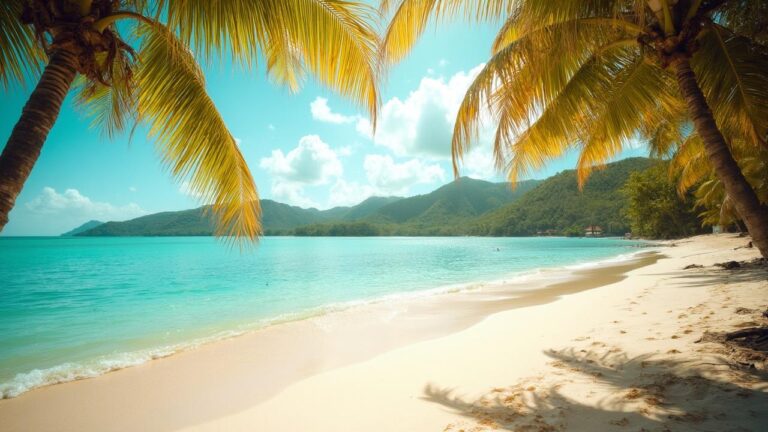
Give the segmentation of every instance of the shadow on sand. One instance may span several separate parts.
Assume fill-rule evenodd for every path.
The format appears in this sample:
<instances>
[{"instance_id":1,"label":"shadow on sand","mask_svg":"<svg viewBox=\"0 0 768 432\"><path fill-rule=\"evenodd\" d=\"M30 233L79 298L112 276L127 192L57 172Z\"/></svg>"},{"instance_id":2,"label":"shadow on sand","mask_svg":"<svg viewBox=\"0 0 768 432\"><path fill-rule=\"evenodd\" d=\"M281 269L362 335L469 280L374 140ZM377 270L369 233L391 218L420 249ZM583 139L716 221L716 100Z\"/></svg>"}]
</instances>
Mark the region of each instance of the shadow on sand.
<instances>
[{"instance_id":1,"label":"shadow on sand","mask_svg":"<svg viewBox=\"0 0 768 432\"><path fill-rule=\"evenodd\" d=\"M719 431L765 431L768 426L768 383L765 375L733 369L725 362L717 364L677 360L668 356L646 355L631 358L616 348L606 348L602 351L569 349L546 352L552 372L545 377L535 377L507 387L496 388L478 398L468 399L456 394L452 389L429 385L425 389L423 399L443 406L467 419L447 426L446 431L474 431L495 430L552 432L559 431L680 431L684 430Z\"/></svg>"}]
</instances>

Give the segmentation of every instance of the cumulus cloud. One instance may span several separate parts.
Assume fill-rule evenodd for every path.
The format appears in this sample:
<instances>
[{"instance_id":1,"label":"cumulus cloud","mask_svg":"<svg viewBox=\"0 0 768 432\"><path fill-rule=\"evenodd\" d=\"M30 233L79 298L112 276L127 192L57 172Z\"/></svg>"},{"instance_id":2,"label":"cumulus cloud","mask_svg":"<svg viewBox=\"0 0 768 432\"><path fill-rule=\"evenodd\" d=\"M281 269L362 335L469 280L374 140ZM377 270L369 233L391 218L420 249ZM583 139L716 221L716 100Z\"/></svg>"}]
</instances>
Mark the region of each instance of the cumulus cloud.
<instances>
[{"instance_id":1,"label":"cumulus cloud","mask_svg":"<svg viewBox=\"0 0 768 432\"><path fill-rule=\"evenodd\" d=\"M301 138L297 147L284 154L282 150L273 150L270 157L262 158L259 166L272 174L275 179L285 182L316 185L321 184L327 184L332 178L341 176L343 168L336 152L316 135L308 135Z\"/></svg>"},{"instance_id":2,"label":"cumulus cloud","mask_svg":"<svg viewBox=\"0 0 768 432\"><path fill-rule=\"evenodd\" d=\"M178 190L181 194L197 199L201 199L203 195L197 191L193 189L189 181L184 181L179 184Z\"/></svg>"},{"instance_id":3,"label":"cumulus cloud","mask_svg":"<svg viewBox=\"0 0 768 432\"><path fill-rule=\"evenodd\" d=\"M400 195L407 194L412 185L430 183L445 180L445 171L437 164L426 164L417 159L412 159L402 163L396 163L391 156L374 154L365 156L364 167L368 181L377 193L383 195Z\"/></svg>"},{"instance_id":4,"label":"cumulus cloud","mask_svg":"<svg viewBox=\"0 0 768 432\"><path fill-rule=\"evenodd\" d=\"M148 213L135 203L131 203L123 206L116 206L110 203L93 201L88 197L83 195L76 189L67 189L62 193L58 193L53 187L44 187L42 193L26 204L27 209L34 213L49 215L58 215L79 216L85 218L104 220L125 220Z\"/></svg>"},{"instance_id":5,"label":"cumulus cloud","mask_svg":"<svg viewBox=\"0 0 768 432\"><path fill-rule=\"evenodd\" d=\"M317 135L307 135L300 139L297 147L285 153L281 149L273 150L270 157L261 158L260 166L272 175L272 183L271 188L272 196L279 201L303 207L318 207L318 204L307 197L304 190L305 186L312 186L328 184L342 176L343 167L338 155L347 155L351 153L351 148L343 147L337 151L333 149Z\"/></svg>"},{"instance_id":6,"label":"cumulus cloud","mask_svg":"<svg viewBox=\"0 0 768 432\"><path fill-rule=\"evenodd\" d=\"M271 191L273 198L280 202L305 208L320 207L317 203L305 195L304 187L302 184L287 182L273 181Z\"/></svg>"},{"instance_id":7,"label":"cumulus cloud","mask_svg":"<svg viewBox=\"0 0 768 432\"><path fill-rule=\"evenodd\" d=\"M57 235L90 220L111 221L120 221L130 219L147 214L137 203L131 203L124 205L116 205L111 203L95 201L84 195L77 189L67 189L61 193L57 192L53 187L44 187L41 193L28 202L16 212L21 220L15 221L19 234L32 234Z\"/></svg>"},{"instance_id":8,"label":"cumulus cloud","mask_svg":"<svg viewBox=\"0 0 768 432\"><path fill-rule=\"evenodd\" d=\"M339 178L330 189L328 202L330 207L355 205L372 196L408 195L411 186L418 184L426 184L445 180L446 175L444 170L437 164L427 164L417 159L412 159L402 163L396 163L391 156L374 154L365 156L364 163L364 169L368 183L364 184Z\"/></svg>"},{"instance_id":9,"label":"cumulus cloud","mask_svg":"<svg viewBox=\"0 0 768 432\"><path fill-rule=\"evenodd\" d=\"M446 158L450 156L450 144L454 118L466 90L484 65L480 65L466 72L459 72L448 79L429 76L422 78L417 89L413 91L404 99L394 97L383 104L374 142L378 145L390 148L397 156L423 156L435 158Z\"/></svg>"},{"instance_id":10,"label":"cumulus cloud","mask_svg":"<svg viewBox=\"0 0 768 432\"><path fill-rule=\"evenodd\" d=\"M449 78L429 76L423 77L417 88L404 99L393 97L384 103L381 110L376 135L372 133L370 120L360 117L355 123L356 130L362 135L373 140L376 145L386 147L398 156L444 161L451 157L451 141L456 114L467 89L482 68L483 63L468 71L460 71ZM491 143L493 139L494 129L490 127L481 127L479 138L465 157L462 166L462 174L477 178L489 179L498 178L493 162ZM490 126L489 117L485 112L483 123ZM448 62L441 59L440 66L446 66Z\"/></svg>"},{"instance_id":11,"label":"cumulus cloud","mask_svg":"<svg viewBox=\"0 0 768 432\"><path fill-rule=\"evenodd\" d=\"M335 184L331 187L329 195L329 207L344 206L352 206L358 204L368 198L378 194L376 189L369 185L365 185L354 182L348 182L343 179L338 179Z\"/></svg>"},{"instance_id":12,"label":"cumulus cloud","mask_svg":"<svg viewBox=\"0 0 768 432\"><path fill-rule=\"evenodd\" d=\"M314 119L324 122L339 124L346 123L351 123L357 121L359 117L357 116L346 116L332 111L328 104L327 98L317 97L314 101L310 103L311 114Z\"/></svg>"}]
</instances>

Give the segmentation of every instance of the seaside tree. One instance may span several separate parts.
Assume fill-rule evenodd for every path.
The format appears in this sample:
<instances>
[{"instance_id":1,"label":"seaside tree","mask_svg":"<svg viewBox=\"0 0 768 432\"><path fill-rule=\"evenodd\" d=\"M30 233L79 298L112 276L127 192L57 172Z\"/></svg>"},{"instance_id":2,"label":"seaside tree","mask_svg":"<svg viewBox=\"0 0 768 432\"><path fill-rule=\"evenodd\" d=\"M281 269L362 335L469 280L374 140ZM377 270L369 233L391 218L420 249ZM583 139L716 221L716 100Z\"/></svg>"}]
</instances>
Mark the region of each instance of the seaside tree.
<instances>
[{"instance_id":1,"label":"seaside tree","mask_svg":"<svg viewBox=\"0 0 768 432\"><path fill-rule=\"evenodd\" d=\"M145 125L161 157L175 177L188 180L192 190L210 204L217 221L217 235L254 240L261 234L260 209L256 185L231 133L206 92L204 78L195 58L211 61L216 54L232 58L239 66L252 67L261 56L270 77L296 91L307 74L366 108L375 122L378 99L376 83L378 37L372 24L377 16L375 8L347 0L229 0L225 1L139 0L3 0L0 4L0 79L5 87L38 81L0 156L0 232L8 221L8 215L33 167L64 100L72 88L76 93L76 102L109 137L133 123Z\"/></svg>"},{"instance_id":2,"label":"seaside tree","mask_svg":"<svg viewBox=\"0 0 768 432\"><path fill-rule=\"evenodd\" d=\"M727 226L739 223L739 218L731 198L725 191L722 183L713 173L711 164L703 150L703 145L698 135L693 134L684 140L682 144L676 147L670 166L670 174L678 179L677 187L679 195L683 196L695 188L696 206L704 210L701 214L702 222L706 225L718 225ZM756 149L750 146L746 146L739 140L735 140L730 143L732 152L738 162L742 172L757 194L762 203L768 203L768 148Z\"/></svg>"},{"instance_id":3,"label":"seaside tree","mask_svg":"<svg viewBox=\"0 0 768 432\"><path fill-rule=\"evenodd\" d=\"M493 150L498 168L507 170L511 181L572 149L579 153L578 168L580 183L585 181L593 167L602 165L629 144L667 134L681 141L686 129L695 130L713 170L763 255L768 257L768 210L745 178L729 148L729 141L740 140L749 148L767 147L768 117L768 49L766 45L766 0L422 0L381 0L381 10L392 16L382 43L382 55L392 63L406 55L433 16L442 19L458 15L480 20L505 20L492 46L491 57L466 92L455 121L452 149L455 170L477 134L486 110L497 124Z\"/></svg>"},{"instance_id":4,"label":"seaside tree","mask_svg":"<svg viewBox=\"0 0 768 432\"><path fill-rule=\"evenodd\" d=\"M702 232L701 227L694 210L693 198L688 194L682 196L678 195L675 185L671 180L668 171L667 163L660 163L648 169L632 173L624 186L623 191L627 198L626 214L630 221L633 234L649 238L657 238L667 239L688 236Z\"/></svg>"}]
</instances>

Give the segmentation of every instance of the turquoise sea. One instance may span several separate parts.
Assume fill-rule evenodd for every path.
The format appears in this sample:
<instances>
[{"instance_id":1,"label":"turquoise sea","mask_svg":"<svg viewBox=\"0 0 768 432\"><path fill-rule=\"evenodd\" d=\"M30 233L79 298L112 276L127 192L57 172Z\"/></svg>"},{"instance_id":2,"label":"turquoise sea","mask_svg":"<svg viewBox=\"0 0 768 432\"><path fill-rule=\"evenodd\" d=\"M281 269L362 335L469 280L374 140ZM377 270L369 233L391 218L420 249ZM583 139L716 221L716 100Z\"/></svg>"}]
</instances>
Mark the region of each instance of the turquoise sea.
<instances>
[{"instance_id":1,"label":"turquoise sea","mask_svg":"<svg viewBox=\"0 0 768 432\"><path fill-rule=\"evenodd\" d=\"M621 239L555 238L328 238L266 237L255 249L241 253L210 237L134 238L0 238L0 397L12 397L38 386L102 374L115 369L134 365L203 343L283 321L306 318L363 303L468 288L486 282L535 273L537 269L556 268L625 257L638 251L638 243Z\"/></svg>"}]
</instances>

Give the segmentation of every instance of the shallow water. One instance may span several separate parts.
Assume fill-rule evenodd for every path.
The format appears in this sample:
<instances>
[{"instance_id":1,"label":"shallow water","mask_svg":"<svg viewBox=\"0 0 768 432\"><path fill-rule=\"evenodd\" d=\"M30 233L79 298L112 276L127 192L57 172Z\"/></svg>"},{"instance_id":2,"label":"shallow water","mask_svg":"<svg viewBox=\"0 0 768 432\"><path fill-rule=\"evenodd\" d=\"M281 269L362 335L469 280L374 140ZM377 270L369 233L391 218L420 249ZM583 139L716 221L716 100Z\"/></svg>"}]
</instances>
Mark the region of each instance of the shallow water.
<instances>
[{"instance_id":1,"label":"shallow water","mask_svg":"<svg viewBox=\"0 0 768 432\"><path fill-rule=\"evenodd\" d=\"M336 238L267 237L253 251L241 253L210 237L174 237L170 238L0 238L0 396L11 397L37 386L85 377L136 364L202 343L281 321L299 319L382 298L431 294L525 274L534 274L537 269L579 265L637 252L638 243L621 239L537 238L404 238L400 237Z\"/></svg>"}]
</instances>

